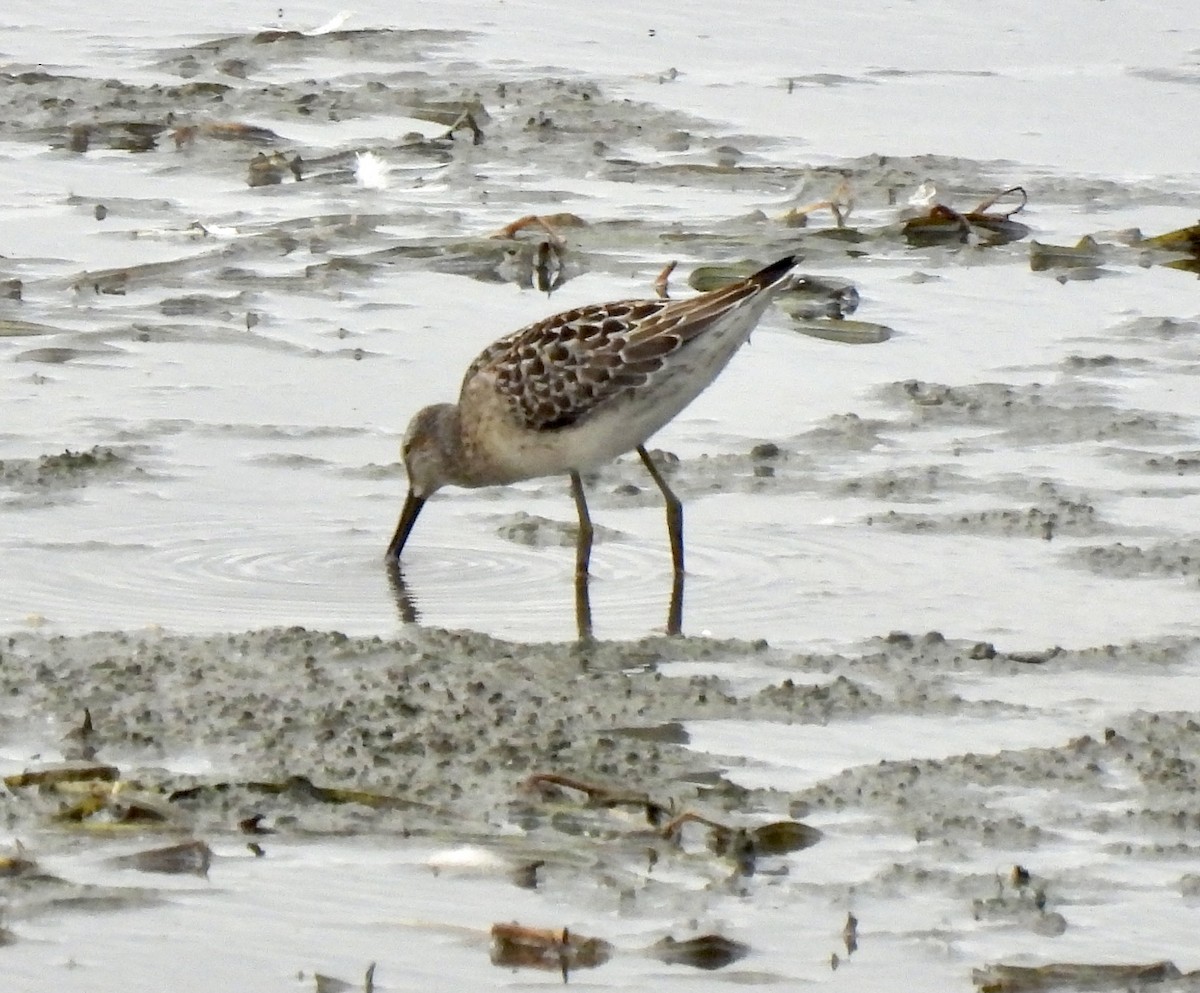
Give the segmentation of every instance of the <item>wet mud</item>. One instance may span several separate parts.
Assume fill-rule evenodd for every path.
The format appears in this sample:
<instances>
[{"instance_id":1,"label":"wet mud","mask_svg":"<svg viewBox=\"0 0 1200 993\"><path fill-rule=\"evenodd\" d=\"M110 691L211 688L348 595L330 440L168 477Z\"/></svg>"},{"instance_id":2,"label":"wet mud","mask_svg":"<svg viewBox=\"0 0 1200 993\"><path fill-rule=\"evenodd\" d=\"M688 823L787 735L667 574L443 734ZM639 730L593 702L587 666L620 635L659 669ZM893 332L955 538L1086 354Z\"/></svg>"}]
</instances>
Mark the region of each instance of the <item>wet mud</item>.
<instances>
[{"instance_id":1,"label":"wet mud","mask_svg":"<svg viewBox=\"0 0 1200 993\"><path fill-rule=\"evenodd\" d=\"M62 637L28 633L5 638L0 669L9 750L19 740L43 758L8 783L3 815L15 836L36 840L25 860L2 875L12 921L18 922L69 909L90 913L156 905L167 897L149 884L131 889L48 876L35 861L79 849L139 873L219 875L238 834L267 860L290 841L354 836L492 845L512 868L533 864L530 886L590 892L586 905L625 899L627 887L689 886L706 879L716 901L730 887L744 899L773 901L813 889L803 862L819 857L831 830L873 852L882 839L906 839L913 851L858 879L826 878L818 890L825 905L852 908L865 920L859 941L870 947L869 909L915 892L940 894L954 910L944 934L1059 936L1079 926L1080 906L1100 897L1097 878L1046 857L1065 839L1086 832L1100 857L1149 860L1179 898L1192 891L1193 832L1200 813L1193 786L1200 745L1192 712L1136 711L1079 723L1071 735L1044 745L887 760L846 769L793 788L738 782L745 760L692 748L689 730L725 720L749 721L762 728L846 726L883 719L979 726L1030 719L1045 708L1033 683L1123 674L1128 679L1160 680L1192 667L1200 642L1183 638L1074 651L1004 653L990 644L895 632L845 653L797 653L760 643L660 638L589 646L509 643L466 632L415 630L404 639L356 638L295 628L205 638L144 632ZM807 858L761 849L696 848L700 833L661 831L665 819L687 810L712 823L823 825ZM196 842L110 858L115 837L208 837L225 855ZM592 802L528 785L549 773L594 783ZM977 680L1004 680L1004 701L965 691ZM107 801L81 810L74 797L93 795L105 782ZM654 899L640 913L662 914ZM74 766L46 764L56 754ZM90 795L71 785L92 782Z\"/></svg>"}]
</instances>

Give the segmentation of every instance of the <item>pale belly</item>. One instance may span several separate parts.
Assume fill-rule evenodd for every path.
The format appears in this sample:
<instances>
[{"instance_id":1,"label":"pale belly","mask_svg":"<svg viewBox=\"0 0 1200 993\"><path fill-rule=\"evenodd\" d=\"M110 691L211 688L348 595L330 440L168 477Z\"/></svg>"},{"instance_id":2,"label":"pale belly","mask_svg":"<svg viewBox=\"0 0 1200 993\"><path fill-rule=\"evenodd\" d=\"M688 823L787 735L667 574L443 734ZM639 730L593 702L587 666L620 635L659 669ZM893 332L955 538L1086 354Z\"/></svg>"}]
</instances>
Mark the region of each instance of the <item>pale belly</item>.
<instances>
[{"instance_id":1,"label":"pale belly","mask_svg":"<svg viewBox=\"0 0 1200 993\"><path fill-rule=\"evenodd\" d=\"M490 424L482 445L498 482L511 482L536 477L586 471L597 468L643 444L687 406L699 391L685 388L689 385L681 377L676 388L669 384L657 383L652 396L635 392L603 405L590 415L573 425L552 430L532 431L498 419Z\"/></svg>"}]
</instances>

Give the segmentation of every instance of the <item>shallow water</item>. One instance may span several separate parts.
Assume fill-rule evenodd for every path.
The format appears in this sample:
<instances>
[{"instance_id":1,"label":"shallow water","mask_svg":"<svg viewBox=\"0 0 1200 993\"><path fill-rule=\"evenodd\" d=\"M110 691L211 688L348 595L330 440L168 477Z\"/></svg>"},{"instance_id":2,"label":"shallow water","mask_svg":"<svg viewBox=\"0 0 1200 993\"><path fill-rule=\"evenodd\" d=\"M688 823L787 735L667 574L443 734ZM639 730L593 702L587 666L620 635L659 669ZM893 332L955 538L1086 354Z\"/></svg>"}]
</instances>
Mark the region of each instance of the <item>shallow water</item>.
<instances>
[{"instance_id":1,"label":"shallow water","mask_svg":"<svg viewBox=\"0 0 1200 993\"><path fill-rule=\"evenodd\" d=\"M665 226L696 230L697 261L732 252L705 246L704 230L755 209L774 216L829 184L807 168L877 150L897 166L854 165L860 224L877 227L895 213L877 200L879 183L905 197L904 174L934 179L967 203L997 184L1023 182L1034 192L1028 219L1041 241L1073 243L1081 234L1138 224L1150 232L1190 223L1196 173L1171 123L1194 104L1183 21L1161 11L1118 35L1102 29L1067 62L1056 52L1051 15L1005 6L935 65L916 42L931 26L900 7L805 25L805 58L771 43L747 66L737 55L790 22L785 7L769 8L732 43L703 29L703 7L683 6L644 30L616 62L588 18L559 20L544 47L511 49L533 8L511 4L486 22L414 10L415 26L441 30L414 43L368 35L187 49L193 41L249 28L217 17L208 35L177 37L165 22L114 24L102 35L54 31L55 61L128 80L133 117L245 121L274 130L308 158L372 148L397 164L388 190L361 189L347 170L334 180L247 189L244 178L252 147L210 140L178 151L168 139L147 154L51 152L45 137L89 111L49 112L42 128L10 126L4 143L9 269L25 283L15 315L63 330L8 340L7 458L108 445L129 456L137 476L21 504L0 540L23 581L0 590L0 614L10 626L33 616L67 632L146 622L193 631L291 622L388 633L397 620L377 559L404 485L395 463L398 435L415 407L453 396L461 368L497 333L577 303L648 292L654 270L690 243L657 244ZM1063 542L987 541L978 555L936 538L888 539L862 523L895 507L890 499L844 499L859 475L910 465L949 465L987 498L1013 473L1081 488L1089 498L1136 489L1155 520L1172 520L1177 481L1118 471L1108 451L1127 442L1168 455L1195 435L1191 349L1117 329L1132 319L1192 315L1192 276L1116 265L1112 278L1064 285L1027 269L1025 242L1004 248L950 253L886 243L863 259L815 258L811 270L853 280L864 297L859 313L899 331L884 347L844 347L797 336L780 313L766 319L752 346L655 444L684 456L744 451L761 439L790 448L833 414L884 418L876 445L847 451L810 445L811 490L688 501L689 629L799 643L846 642L896 625L971 630L1027 647L1062 639L1078 645L1191 624L1191 594L1172 581L1138 580L1138 595L1064 565ZM569 636L569 548L529 554L494 535L489 510L570 518L563 481L552 480L501 493L445 494L422 520L405 578L425 621L530 638ZM532 207L544 191L594 225L612 219L633 226L608 247L581 233L587 271L550 298L515 286L440 274L398 258L340 274L327 263L418 239L480 238ZM926 411L872 402L877 385L911 378L949 384L1072 381L1097 390L1105 410L1042 439L936 425ZM609 512L601 483L597 516L629 537L596 555L597 622L605 636L628 636L657 627L667 580L659 515L646 500L630 515ZM504 84L520 94L491 103L499 137L422 163L398 149L388 103L347 86L399 78L450 95ZM705 163L722 142L784 169L764 184L752 170L701 183L633 182L607 164L618 159ZM578 116L577 102L544 78L600 82L595 128L612 146L580 169L574 130L528 145L519 124L526 111ZM1137 107L1150 86L1156 109L1117 168L1107 157L1127 132L1085 118L1100 103ZM221 101L189 109L152 88L202 80L239 85ZM83 270L135 267L123 295L66 290ZM330 80L332 110L297 117L293 104L319 70ZM761 254L764 237L785 248L787 231L755 224L737 234L732 254ZM1175 432L1105 424L1137 409L1183 417ZM953 515L965 502L953 486L925 494L937 516ZM656 134L683 127L693 151L662 154ZM680 72L670 83L644 77L651 53ZM8 52L19 63L37 30L8 31ZM1114 506L1103 506L1110 542L1132 534ZM247 84L216 70L227 55L255 69ZM323 11L288 8L286 26L324 23ZM1069 356L1115 355L1113 365L1063 369ZM1036 112L1023 130L1004 118L1017 107ZM936 100L969 103L977 115L949 114ZM38 361L45 348L74 349L67 361ZM1007 148L992 151L975 130L983 124ZM709 488L744 491L715 472ZM1037 90L1037 101L1005 92L1012 85ZM358 11L347 27L382 24ZM713 73L716 54L740 71ZM496 607L498 588L522 594ZM631 112L621 96L653 101ZM270 86L256 107L253 84Z\"/></svg>"},{"instance_id":2,"label":"shallow water","mask_svg":"<svg viewBox=\"0 0 1200 993\"><path fill-rule=\"evenodd\" d=\"M437 495L414 532L400 600L379 563L405 488L398 441L412 411L454 396L465 364L497 335L578 303L648 294L663 262L678 258L674 295L697 265L802 252L804 272L852 281L862 298L854 317L894 329L885 344L844 346L802 335L777 308L716 384L651 444L679 456L670 478L686 504L686 634L768 641L785 655L761 667L742 650L697 660L657 648L613 647L624 667L688 678L702 664L740 693L794 679L834 694L827 713L783 718L749 702L711 722L680 704L693 758L755 791L746 811L762 818L803 802L827 838L753 880L731 885L698 853L661 879L635 865L636 840L531 895L475 878L448 888L421 863L431 852L374 823L336 842L286 830L267 862L248 858L229 822L203 821L218 856L210 876L148 910L15 916L7 966L38 989L50 954L56 990L137 986L152 979L168 944L197 988L311 986L313 969L356 981L376 957L382 988L453 988L500 979L486 960L487 924L514 916L607 936L626 952L588 978L609 986L659 984L685 974L635 952L683 922L731 933L756 949L735 974L745 981L894 989L897 974L961 988L985 961L1195 961L1189 875L1200 871L1186 829L1157 819L1192 802L1113 758L1094 778L1073 739L1118 727L1135 756L1162 748L1197 762L1181 713L1195 710L1194 648L1158 667L1161 639L1196 637L1195 512L1200 493L1197 276L1148 261L1114 232L1154 234L1196 223L1200 177L1191 140L1200 92L1200 27L1184 0L1138 12L1094 2L992 4L965 17L951 5L850 3L818 12L775 1L734 22L707 3L566 10L512 1L490 7L458 3L356 6L337 31L256 42L260 28L311 30L338 12L315 4L92 9L12 2L0 14L0 279L20 279L20 299L0 299L0 371L6 403L0 434L0 630L72 635L118 629L181 632L199 659L221 660L199 635L283 625L421 640L403 615L415 605L423 626L472 629L515 641L444 648L465 671L573 636L570 550L554 525L574 515L564 479ZM599 637L627 641L663 629L670 574L661 507L636 460L624 460L589 481L594 520L609 530L593 554L592 608ZM135 732L110 715L110 742L127 773L199 759L210 775L387 776L392 757L365 757L353 775L309 748L247 761L213 702L187 683L129 689L130 713L171 709L202 726L146 754ZM887 228L926 179L960 211L1015 183L1029 191L1028 238L999 246L911 247ZM104 671L83 666L34 703L18 691L2 755L11 768L56 756L81 707L114 691ZM569 279L549 297L521 281L525 248L488 238L521 214L572 211L587 226L567 229ZM870 641L894 631L940 631L1007 652L1083 651L994 670L920 641L910 663ZM1049 940L1018 895L997 911L993 876L1030 860L1071 927ZM847 176L864 242L830 240L828 213L801 230L780 220L789 209L830 195ZM881 761L919 764L938 789L913 803L973 814L925 821L881 798L898 789ZM1030 241L1070 246L1089 233L1108 247L1095 270L1030 271ZM31 826L47 867L78 880L94 870L95 850ZM251 188L249 163L261 151L303 155L305 180ZM302 646L261 657L263 699L285 699ZM229 918L258 920L219 965L196 935ZM850 969L829 969L849 909L873 932ZM229 123L271 129L269 145L207 131L176 148L172 127ZM391 168L384 189L355 179L355 154L371 151ZM479 101L481 145L437 115ZM521 830L489 799L484 845ZM163 127L152 149L132 153L130 121ZM31 671L61 648L36 638L23 650ZM676 790L681 780L647 771L641 789ZM839 676L880 695L842 701ZM551 747L528 743L532 764L562 760ZM518 773L483 780L505 795ZM454 830L419 826L452 846ZM87 640L60 643L86 660Z\"/></svg>"}]
</instances>

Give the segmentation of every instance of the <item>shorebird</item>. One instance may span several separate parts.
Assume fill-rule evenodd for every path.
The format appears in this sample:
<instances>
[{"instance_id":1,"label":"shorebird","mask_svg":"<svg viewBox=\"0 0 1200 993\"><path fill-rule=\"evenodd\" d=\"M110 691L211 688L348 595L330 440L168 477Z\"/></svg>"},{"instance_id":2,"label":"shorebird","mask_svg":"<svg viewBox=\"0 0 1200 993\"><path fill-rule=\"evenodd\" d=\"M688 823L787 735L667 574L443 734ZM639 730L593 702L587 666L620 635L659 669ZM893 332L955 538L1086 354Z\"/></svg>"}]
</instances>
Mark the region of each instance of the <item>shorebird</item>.
<instances>
[{"instance_id":1,"label":"shorebird","mask_svg":"<svg viewBox=\"0 0 1200 993\"><path fill-rule=\"evenodd\" d=\"M425 501L444 485L477 488L533 478L567 473L579 520L575 570L577 618L581 637L590 635L591 625L586 586L593 532L580 475L635 449L664 498L675 579L667 632L679 633L684 569L682 506L644 447L646 440L673 419L713 381L754 329L772 298L789 283L795 257L786 257L735 283L685 300L643 299L585 306L560 313L503 337L484 350L466 370L457 404L444 403L423 408L411 419L402 444L409 488L386 558L395 568Z\"/></svg>"}]
</instances>

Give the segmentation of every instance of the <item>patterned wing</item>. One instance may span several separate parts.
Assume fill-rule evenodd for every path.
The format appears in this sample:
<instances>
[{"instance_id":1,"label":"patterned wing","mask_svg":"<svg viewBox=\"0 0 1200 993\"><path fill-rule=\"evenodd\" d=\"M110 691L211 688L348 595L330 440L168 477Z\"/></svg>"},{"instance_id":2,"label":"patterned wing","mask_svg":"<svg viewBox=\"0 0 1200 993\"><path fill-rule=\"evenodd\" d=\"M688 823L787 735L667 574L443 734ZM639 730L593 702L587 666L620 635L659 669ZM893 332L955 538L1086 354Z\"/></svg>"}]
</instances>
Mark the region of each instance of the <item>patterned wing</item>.
<instances>
[{"instance_id":1,"label":"patterned wing","mask_svg":"<svg viewBox=\"0 0 1200 993\"><path fill-rule=\"evenodd\" d=\"M549 431L570 426L628 390L639 388L663 368L668 358L725 315L779 282L794 262L787 258L744 280L686 300L634 300L587 306L556 315L504 337L491 345L474 361L464 377L463 391L475 376L486 376L493 381L495 390L509 401L515 420L527 428Z\"/></svg>"},{"instance_id":2,"label":"patterned wing","mask_svg":"<svg viewBox=\"0 0 1200 993\"><path fill-rule=\"evenodd\" d=\"M614 394L644 381L644 374L657 369L660 363L648 359L631 366L623 354L631 332L669 307L670 301L636 300L584 307L558 314L507 336L490 345L465 373L464 386L475 376L487 376L493 381L495 390L508 400L517 423L536 430L553 430L571 425Z\"/></svg>"}]
</instances>

